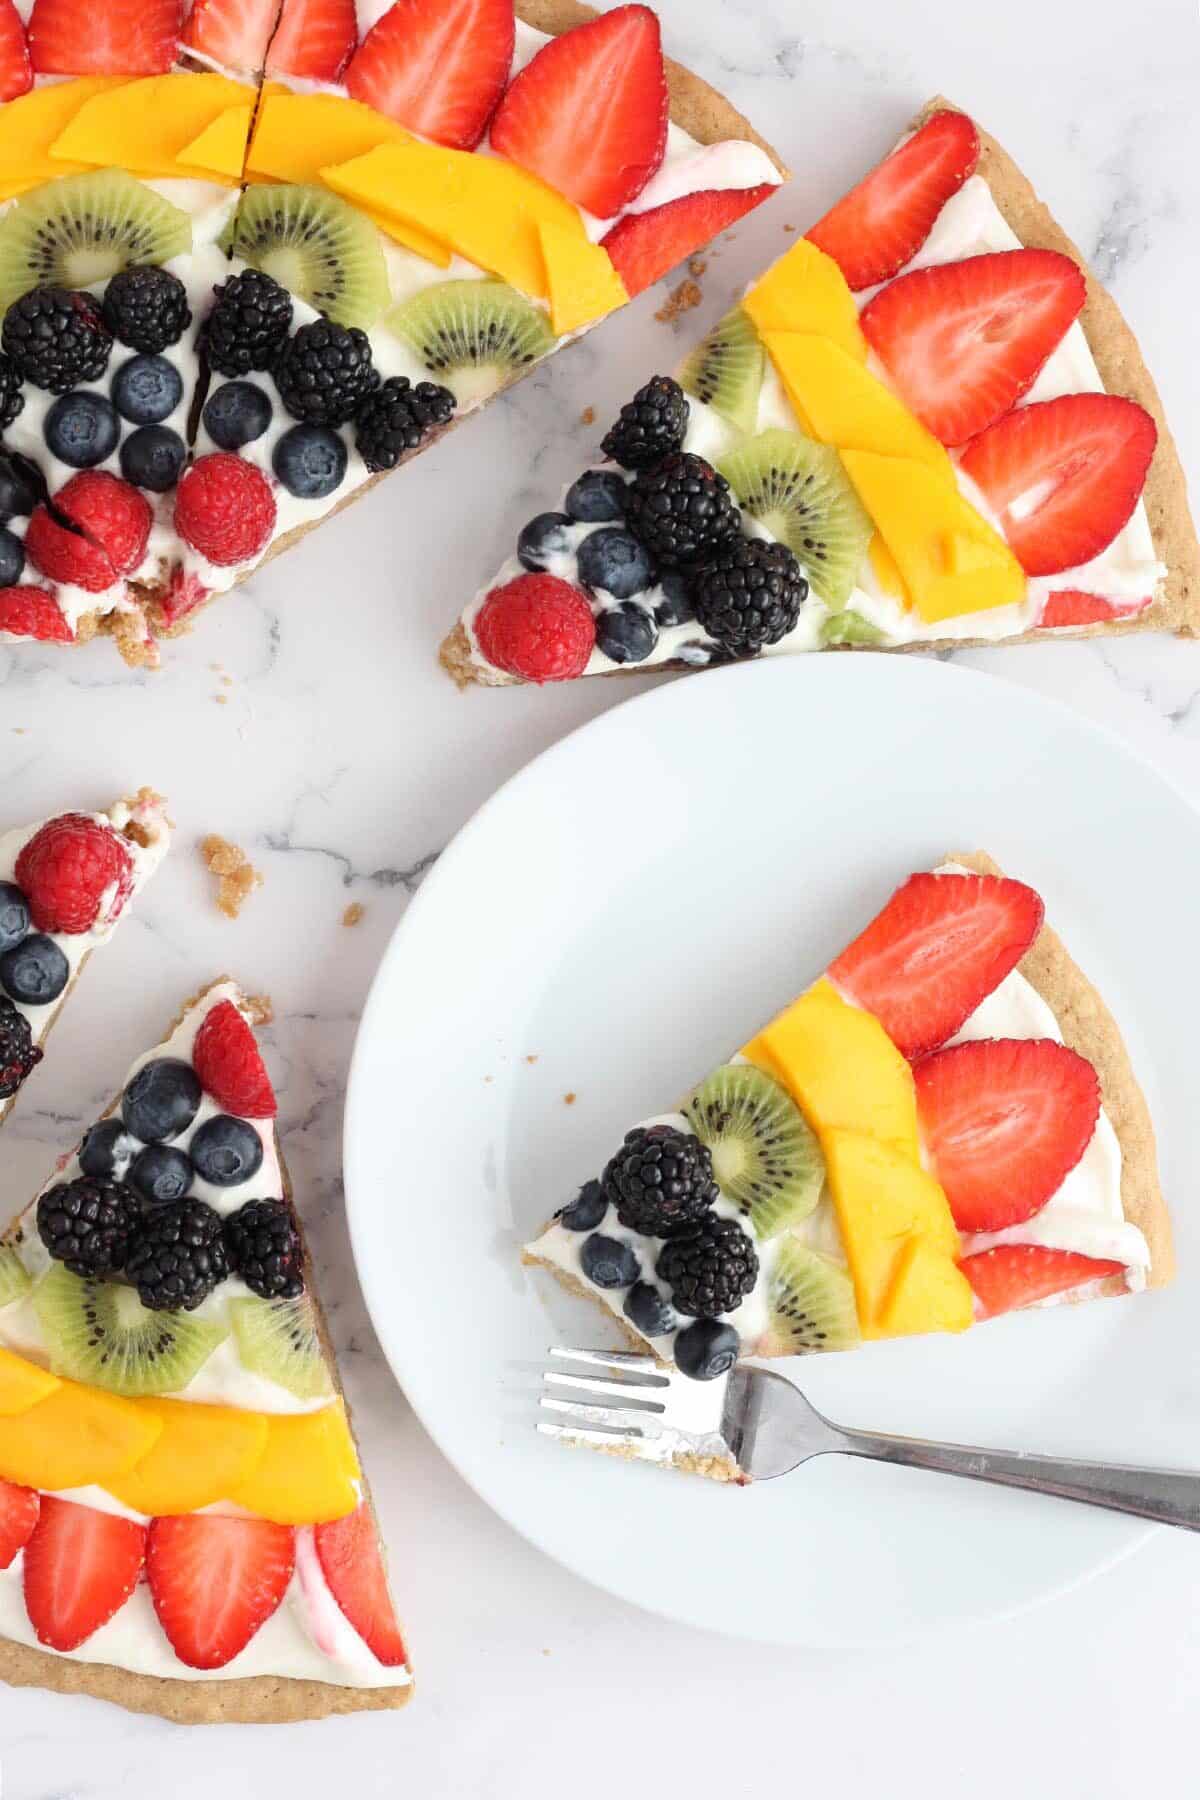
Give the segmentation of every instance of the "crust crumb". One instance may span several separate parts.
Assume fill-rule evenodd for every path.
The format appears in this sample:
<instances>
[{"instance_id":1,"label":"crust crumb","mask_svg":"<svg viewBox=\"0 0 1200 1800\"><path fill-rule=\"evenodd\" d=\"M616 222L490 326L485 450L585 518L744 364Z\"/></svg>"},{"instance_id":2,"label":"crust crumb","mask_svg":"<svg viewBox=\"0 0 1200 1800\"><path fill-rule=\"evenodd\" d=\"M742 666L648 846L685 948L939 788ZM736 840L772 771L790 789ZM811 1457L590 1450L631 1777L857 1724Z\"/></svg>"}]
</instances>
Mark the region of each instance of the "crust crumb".
<instances>
[{"instance_id":1,"label":"crust crumb","mask_svg":"<svg viewBox=\"0 0 1200 1800\"><path fill-rule=\"evenodd\" d=\"M704 275L708 267L708 261L706 257L700 256L694 256L689 261L688 265L689 275L698 280Z\"/></svg>"},{"instance_id":2,"label":"crust crumb","mask_svg":"<svg viewBox=\"0 0 1200 1800\"><path fill-rule=\"evenodd\" d=\"M794 233L796 229L796 225L789 223L785 223L782 230L786 233Z\"/></svg>"},{"instance_id":3,"label":"crust crumb","mask_svg":"<svg viewBox=\"0 0 1200 1800\"><path fill-rule=\"evenodd\" d=\"M144 810L157 812L166 805L165 797L149 786L144 786L125 802L135 813ZM147 848L157 841L157 834L141 824L136 816L128 821L122 829L122 835L142 848Z\"/></svg>"},{"instance_id":4,"label":"crust crumb","mask_svg":"<svg viewBox=\"0 0 1200 1800\"><path fill-rule=\"evenodd\" d=\"M351 928L359 924L365 913L365 906L359 902L354 902L347 906L343 914L341 923L344 927Z\"/></svg>"},{"instance_id":5,"label":"crust crumb","mask_svg":"<svg viewBox=\"0 0 1200 1800\"><path fill-rule=\"evenodd\" d=\"M701 304L702 298L701 290L694 280L688 279L680 283L671 291L662 307L655 314L655 318L661 322L673 324L683 315Z\"/></svg>"},{"instance_id":6,"label":"crust crumb","mask_svg":"<svg viewBox=\"0 0 1200 1800\"><path fill-rule=\"evenodd\" d=\"M269 995L245 995L246 1007L252 1023L257 1026L265 1026L271 1024L274 1018L273 1004Z\"/></svg>"},{"instance_id":7,"label":"crust crumb","mask_svg":"<svg viewBox=\"0 0 1200 1800\"><path fill-rule=\"evenodd\" d=\"M199 847L208 871L218 878L216 904L228 918L236 919L249 895L262 884L263 878L250 862L241 849L218 835L210 834L201 840Z\"/></svg>"},{"instance_id":8,"label":"crust crumb","mask_svg":"<svg viewBox=\"0 0 1200 1800\"><path fill-rule=\"evenodd\" d=\"M526 1054L523 1059L527 1065L532 1065L538 1062L539 1058L537 1054Z\"/></svg>"},{"instance_id":9,"label":"crust crumb","mask_svg":"<svg viewBox=\"0 0 1200 1800\"><path fill-rule=\"evenodd\" d=\"M595 423L596 416L596 412L594 407L590 405L585 407L580 416L580 423L585 426L589 427Z\"/></svg>"},{"instance_id":10,"label":"crust crumb","mask_svg":"<svg viewBox=\"0 0 1200 1800\"><path fill-rule=\"evenodd\" d=\"M577 1099L577 1095L575 1091L568 1091L563 1097L563 1103L568 1106L574 1105Z\"/></svg>"}]
</instances>

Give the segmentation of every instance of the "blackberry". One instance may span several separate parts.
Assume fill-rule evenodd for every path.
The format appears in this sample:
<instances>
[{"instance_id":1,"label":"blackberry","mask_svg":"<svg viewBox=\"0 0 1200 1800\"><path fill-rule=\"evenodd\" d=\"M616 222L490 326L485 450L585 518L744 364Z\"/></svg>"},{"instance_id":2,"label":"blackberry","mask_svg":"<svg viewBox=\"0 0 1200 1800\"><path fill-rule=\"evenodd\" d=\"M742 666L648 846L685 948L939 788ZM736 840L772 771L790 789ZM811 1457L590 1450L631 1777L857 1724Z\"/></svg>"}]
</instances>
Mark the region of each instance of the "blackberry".
<instances>
[{"instance_id":1,"label":"blackberry","mask_svg":"<svg viewBox=\"0 0 1200 1800\"><path fill-rule=\"evenodd\" d=\"M688 401L678 383L669 377L655 376L635 394L633 399L622 407L617 420L601 442L603 452L627 470L649 469L682 446L689 415Z\"/></svg>"},{"instance_id":2,"label":"blackberry","mask_svg":"<svg viewBox=\"0 0 1200 1800\"><path fill-rule=\"evenodd\" d=\"M20 373L10 357L0 353L0 432L12 424L23 408L24 400Z\"/></svg>"},{"instance_id":3,"label":"blackberry","mask_svg":"<svg viewBox=\"0 0 1200 1800\"><path fill-rule=\"evenodd\" d=\"M141 1217L141 1203L132 1190L123 1183L81 1176L70 1182L56 1184L38 1199L36 1220L39 1237L52 1258L63 1263L70 1272L80 1277L103 1276L120 1271L126 1264Z\"/></svg>"},{"instance_id":4,"label":"blackberry","mask_svg":"<svg viewBox=\"0 0 1200 1800\"><path fill-rule=\"evenodd\" d=\"M353 417L381 380L373 364L369 340L364 331L321 318L302 326L286 343L273 366L272 375L286 410L299 421L338 426Z\"/></svg>"},{"instance_id":5,"label":"blackberry","mask_svg":"<svg viewBox=\"0 0 1200 1800\"><path fill-rule=\"evenodd\" d=\"M255 1294L265 1299L298 1297L304 1290L302 1245L291 1207L283 1200L263 1199L248 1202L225 1221L226 1245L232 1269Z\"/></svg>"},{"instance_id":6,"label":"blackberry","mask_svg":"<svg viewBox=\"0 0 1200 1800\"><path fill-rule=\"evenodd\" d=\"M429 381L418 382L415 387L405 377L391 377L362 403L356 418L356 445L368 468L374 471L390 469L408 452L418 449L434 429L449 424L455 409L455 397L447 388Z\"/></svg>"},{"instance_id":7,"label":"blackberry","mask_svg":"<svg viewBox=\"0 0 1200 1800\"><path fill-rule=\"evenodd\" d=\"M794 628L810 588L792 551L783 544L759 539L743 539L724 548L708 565L697 573L691 585L691 598L696 616L709 636L732 655L749 656L779 641Z\"/></svg>"},{"instance_id":8,"label":"blackberry","mask_svg":"<svg viewBox=\"0 0 1200 1800\"><path fill-rule=\"evenodd\" d=\"M103 315L108 328L119 342L145 354L155 355L179 341L192 318L185 286L177 276L162 267L135 265L119 271L110 282L103 298Z\"/></svg>"},{"instance_id":9,"label":"blackberry","mask_svg":"<svg viewBox=\"0 0 1200 1800\"><path fill-rule=\"evenodd\" d=\"M710 1151L698 1138L669 1126L638 1127L626 1134L622 1147L607 1165L600 1180L606 1199L616 1207L619 1221L629 1229L651 1237L668 1237L693 1228L706 1214L718 1194Z\"/></svg>"},{"instance_id":10,"label":"blackberry","mask_svg":"<svg viewBox=\"0 0 1200 1800\"><path fill-rule=\"evenodd\" d=\"M31 1029L27 1019L6 996L0 996L0 1101L16 1093L25 1078L42 1059L43 1051L33 1044Z\"/></svg>"},{"instance_id":11,"label":"blackberry","mask_svg":"<svg viewBox=\"0 0 1200 1800\"><path fill-rule=\"evenodd\" d=\"M203 348L208 365L222 375L241 376L252 370L268 370L287 341L293 313L292 300L286 289L264 272L250 267L214 289L217 301L203 328Z\"/></svg>"},{"instance_id":12,"label":"blackberry","mask_svg":"<svg viewBox=\"0 0 1200 1800\"><path fill-rule=\"evenodd\" d=\"M142 1221L129 1251L126 1266L127 1278L135 1284L143 1306L157 1311L194 1310L230 1272L221 1217L212 1207L197 1199L185 1199L155 1207Z\"/></svg>"},{"instance_id":13,"label":"blackberry","mask_svg":"<svg viewBox=\"0 0 1200 1800\"><path fill-rule=\"evenodd\" d=\"M693 1317L712 1318L733 1311L754 1286L758 1275L758 1259L753 1243L735 1220L711 1214L691 1230L668 1241L657 1260L656 1274L671 1290L673 1303L679 1312Z\"/></svg>"},{"instance_id":14,"label":"blackberry","mask_svg":"<svg viewBox=\"0 0 1200 1800\"><path fill-rule=\"evenodd\" d=\"M81 382L99 380L107 368L113 339L98 302L87 293L54 286L34 288L9 305L4 317L0 343L22 378L51 393L64 394Z\"/></svg>"},{"instance_id":15,"label":"blackberry","mask_svg":"<svg viewBox=\"0 0 1200 1800\"><path fill-rule=\"evenodd\" d=\"M625 523L660 565L669 568L692 565L710 560L740 532L740 515L727 481L704 459L692 453L671 453L654 468L639 472L627 490Z\"/></svg>"}]
</instances>

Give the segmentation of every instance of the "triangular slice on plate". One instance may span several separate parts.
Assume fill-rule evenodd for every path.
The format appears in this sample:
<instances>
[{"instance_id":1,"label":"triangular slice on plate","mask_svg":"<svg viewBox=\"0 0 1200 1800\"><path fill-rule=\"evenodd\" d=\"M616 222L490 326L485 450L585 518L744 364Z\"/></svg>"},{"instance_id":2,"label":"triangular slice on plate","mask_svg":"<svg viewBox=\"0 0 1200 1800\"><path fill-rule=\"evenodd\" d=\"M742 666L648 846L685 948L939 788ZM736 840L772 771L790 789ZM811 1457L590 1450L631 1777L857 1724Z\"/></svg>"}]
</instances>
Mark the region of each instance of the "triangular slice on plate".
<instances>
[{"instance_id":1,"label":"triangular slice on plate","mask_svg":"<svg viewBox=\"0 0 1200 1800\"><path fill-rule=\"evenodd\" d=\"M635 1345L699 1381L719 1377L741 1356L785 1356L854 1348L865 1342L932 1332L960 1332L1019 1308L1124 1294L1167 1283L1173 1271L1170 1222L1159 1184L1151 1118L1114 1019L1044 919L1040 896L977 854L911 876L826 972L678 1105L633 1127L605 1167L524 1251L525 1258L608 1308Z\"/></svg>"},{"instance_id":2,"label":"triangular slice on plate","mask_svg":"<svg viewBox=\"0 0 1200 1800\"><path fill-rule=\"evenodd\" d=\"M388 1591L377 1527L357 1455L276 1130L276 1098L252 1030L267 1009L224 978L190 1001L166 1039L133 1064L121 1092L0 1243L0 1679L87 1694L184 1722L269 1722L404 1705L411 1692L411 1671Z\"/></svg>"},{"instance_id":3,"label":"triangular slice on plate","mask_svg":"<svg viewBox=\"0 0 1200 1800\"><path fill-rule=\"evenodd\" d=\"M764 654L841 647L945 647L1157 628L1193 636L1200 628L1200 556L1179 461L1153 383L1128 324L1010 157L963 113L941 99L930 102L898 147L756 281L672 377L656 376L623 407L589 467L522 528L513 555L469 603L442 648L443 665L460 684L560 680L624 669L696 668Z\"/></svg>"}]
</instances>

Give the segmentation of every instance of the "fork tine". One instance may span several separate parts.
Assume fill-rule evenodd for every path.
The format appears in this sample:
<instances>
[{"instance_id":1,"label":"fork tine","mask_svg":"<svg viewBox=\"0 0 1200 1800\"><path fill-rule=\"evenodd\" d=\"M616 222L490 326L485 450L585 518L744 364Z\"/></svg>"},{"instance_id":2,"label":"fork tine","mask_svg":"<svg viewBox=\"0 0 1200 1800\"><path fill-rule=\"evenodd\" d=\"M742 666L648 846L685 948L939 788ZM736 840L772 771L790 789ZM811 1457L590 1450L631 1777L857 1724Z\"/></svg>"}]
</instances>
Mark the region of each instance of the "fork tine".
<instances>
[{"instance_id":1,"label":"fork tine","mask_svg":"<svg viewBox=\"0 0 1200 1800\"><path fill-rule=\"evenodd\" d=\"M616 1445L626 1445L637 1451L643 1440L636 1435L613 1430L591 1429L556 1424L540 1420L537 1425L538 1433L575 1444L593 1445L606 1448Z\"/></svg>"},{"instance_id":2,"label":"fork tine","mask_svg":"<svg viewBox=\"0 0 1200 1800\"><path fill-rule=\"evenodd\" d=\"M552 1345L548 1352L549 1356L573 1361L584 1365L610 1369L624 1373L628 1376L647 1376L657 1378L646 1385L669 1385L669 1376L652 1356L626 1352L603 1352Z\"/></svg>"},{"instance_id":3,"label":"fork tine","mask_svg":"<svg viewBox=\"0 0 1200 1800\"><path fill-rule=\"evenodd\" d=\"M544 1382L549 1385L579 1389L602 1395L610 1395L623 1400L653 1394L655 1390L642 1384L610 1380L602 1377L573 1375L547 1369L544 1374ZM666 1410L664 1401L647 1398L642 1404L646 1411L662 1413Z\"/></svg>"},{"instance_id":4,"label":"fork tine","mask_svg":"<svg viewBox=\"0 0 1200 1800\"><path fill-rule=\"evenodd\" d=\"M585 1424L605 1425L643 1435L645 1426L656 1428L657 1422L654 1413L627 1407L612 1407L557 1399L543 1394L539 1406L564 1417L576 1419Z\"/></svg>"}]
</instances>

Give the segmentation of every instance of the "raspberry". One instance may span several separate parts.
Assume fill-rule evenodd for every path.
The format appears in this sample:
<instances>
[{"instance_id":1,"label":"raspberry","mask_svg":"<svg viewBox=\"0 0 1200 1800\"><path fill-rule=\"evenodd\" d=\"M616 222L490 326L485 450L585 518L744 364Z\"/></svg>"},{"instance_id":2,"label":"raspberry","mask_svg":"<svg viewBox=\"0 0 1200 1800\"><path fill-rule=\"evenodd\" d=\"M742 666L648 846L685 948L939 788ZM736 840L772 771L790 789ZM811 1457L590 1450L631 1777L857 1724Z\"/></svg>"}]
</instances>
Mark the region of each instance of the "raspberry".
<instances>
[{"instance_id":1,"label":"raspberry","mask_svg":"<svg viewBox=\"0 0 1200 1800\"><path fill-rule=\"evenodd\" d=\"M277 1109L276 1098L252 1030L235 1005L224 1000L207 1014L196 1036L192 1054L193 1067L204 1088L226 1112L252 1119L275 1117Z\"/></svg>"},{"instance_id":2,"label":"raspberry","mask_svg":"<svg viewBox=\"0 0 1200 1800\"><path fill-rule=\"evenodd\" d=\"M167 591L156 603L156 610L164 627L169 628L177 624L206 600L210 591L201 583L196 575L177 566L172 570Z\"/></svg>"},{"instance_id":3,"label":"raspberry","mask_svg":"<svg viewBox=\"0 0 1200 1800\"><path fill-rule=\"evenodd\" d=\"M186 542L217 566L228 566L252 558L265 547L275 527L276 503L265 475L255 466L231 452L216 452L199 458L181 478L176 496L175 526Z\"/></svg>"},{"instance_id":4,"label":"raspberry","mask_svg":"<svg viewBox=\"0 0 1200 1800\"><path fill-rule=\"evenodd\" d=\"M144 557L152 520L151 507L145 496L129 483L106 471L88 470L73 476L54 498L55 507L92 543L104 551L116 576L129 574Z\"/></svg>"},{"instance_id":5,"label":"raspberry","mask_svg":"<svg viewBox=\"0 0 1200 1800\"><path fill-rule=\"evenodd\" d=\"M573 679L583 673L595 642L595 623L588 601L580 590L558 577L529 572L489 592L475 620L475 633L481 652L495 667L533 683Z\"/></svg>"},{"instance_id":6,"label":"raspberry","mask_svg":"<svg viewBox=\"0 0 1200 1800\"><path fill-rule=\"evenodd\" d=\"M52 581L72 584L92 593L99 593L111 586L117 579L111 560L101 546L60 523L43 504L39 504L31 515L24 542L27 555L37 569Z\"/></svg>"},{"instance_id":7,"label":"raspberry","mask_svg":"<svg viewBox=\"0 0 1200 1800\"><path fill-rule=\"evenodd\" d=\"M15 880L26 895L34 925L41 932L83 933L98 924L109 925L117 919L132 889L133 866L126 844L114 830L85 813L67 813L45 823L24 846L16 859ZM108 900L101 918L101 902Z\"/></svg>"},{"instance_id":8,"label":"raspberry","mask_svg":"<svg viewBox=\"0 0 1200 1800\"><path fill-rule=\"evenodd\" d=\"M74 642L73 633L52 592L45 588L29 584L0 588L0 631L41 641Z\"/></svg>"}]
</instances>

